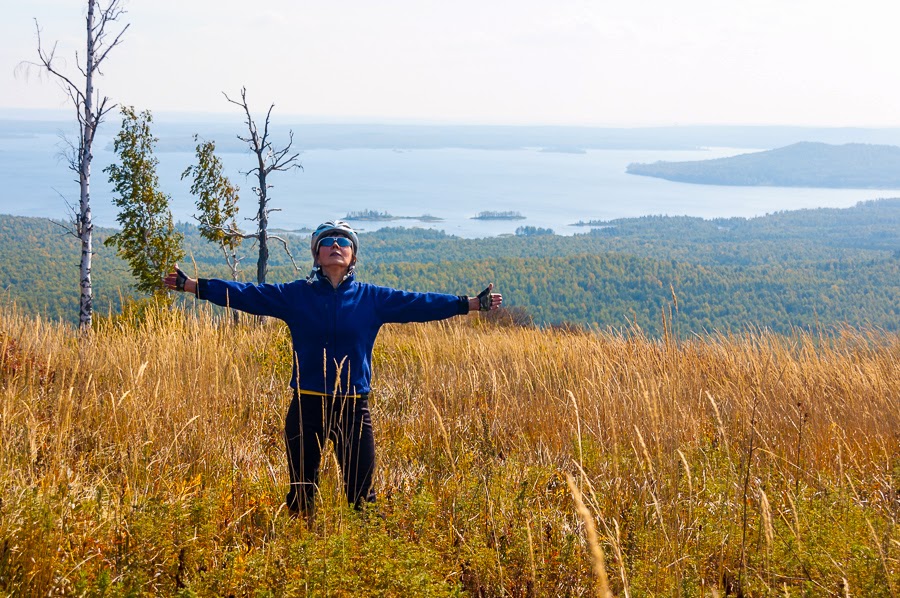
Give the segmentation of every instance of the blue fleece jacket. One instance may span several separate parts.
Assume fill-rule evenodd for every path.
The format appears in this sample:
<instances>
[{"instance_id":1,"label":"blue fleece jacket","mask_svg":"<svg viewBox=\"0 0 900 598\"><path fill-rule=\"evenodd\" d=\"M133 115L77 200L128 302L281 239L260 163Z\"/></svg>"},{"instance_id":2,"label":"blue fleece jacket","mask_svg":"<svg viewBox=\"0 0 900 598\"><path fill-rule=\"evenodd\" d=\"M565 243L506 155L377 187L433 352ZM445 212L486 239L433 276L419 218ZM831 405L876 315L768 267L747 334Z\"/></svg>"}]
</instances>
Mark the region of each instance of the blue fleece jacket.
<instances>
[{"instance_id":1,"label":"blue fleece jacket","mask_svg":"<svg viewBox=\"0 0 900 598\"><path fill-rule=\"evenodd\" d=\"M218 305L231 307L251 314L275 317L285 321L290 329L295 357L290 386L296 389L315 393L349 395L364 394L370 392L372 352L378 331L384 323L426 322L468 313L468 302L464 297L435 293L417 293L357 282L352 274L335 289L327 279L320 277L310 282L299 280L288 283L258 285L214 279L199 279L197 296Z\"/></svg>"}]
</instances>

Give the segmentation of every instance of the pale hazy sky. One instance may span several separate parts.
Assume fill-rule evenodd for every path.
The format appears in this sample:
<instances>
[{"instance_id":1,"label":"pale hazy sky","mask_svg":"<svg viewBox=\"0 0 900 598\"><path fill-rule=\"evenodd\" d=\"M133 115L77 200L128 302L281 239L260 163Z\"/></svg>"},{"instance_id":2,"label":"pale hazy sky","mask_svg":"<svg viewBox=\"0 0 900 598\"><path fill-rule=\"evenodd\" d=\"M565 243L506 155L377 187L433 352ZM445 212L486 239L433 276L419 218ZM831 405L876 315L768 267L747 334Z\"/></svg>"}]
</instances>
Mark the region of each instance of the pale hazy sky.
<instances>
[{"instance_id":1,"label":"pale hazy sky","mask_svg":"<svg viewBox=\"0 0 900 598\"><path fill-rule=\"evenodd\" d=\"M581 124L626 126L706 124L787 124L833 126L900 126L900 4L893 0L405 0L270 0L264 3L232 0L126 0L126 22L132 23L121 46L114 50L96 87L116 102L154 111L234 112L220 92L236 95L246 84L251 105L261 110L274 101L277 115L300 115L323 121L408 121L516 124ZM59 40L58 54L74 69L73 54L84 47L85 0L33 0L6 3L0 23L0 108L68 108L65 96L55 83L24 74L17 64L35 58L34 17L39 20L46 45Z\"/></svg>"}]
</instances>

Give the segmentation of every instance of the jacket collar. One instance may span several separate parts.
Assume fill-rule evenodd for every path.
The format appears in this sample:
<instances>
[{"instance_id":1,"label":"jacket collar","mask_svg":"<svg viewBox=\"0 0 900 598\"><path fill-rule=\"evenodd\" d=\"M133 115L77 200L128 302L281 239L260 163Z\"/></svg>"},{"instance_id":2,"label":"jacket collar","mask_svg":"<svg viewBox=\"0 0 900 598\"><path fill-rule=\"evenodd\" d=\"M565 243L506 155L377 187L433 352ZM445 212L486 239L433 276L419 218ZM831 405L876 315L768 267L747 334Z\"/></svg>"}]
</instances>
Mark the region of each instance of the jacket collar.
<instances>
[{"instance_id":1,"label":"jacket collar","mask_svg":"<svg viewBox=\"0 0 900 598\"><path fill-rule=\"evenodd\" d=\"M329 289L333 288L329 279L324 274L320 266L315 266L306 279L307 284L314 284ZM340 289L355 282L355 267L351 265L347 273L338 285L337 289Z\"/></svg>"}]
</instances>

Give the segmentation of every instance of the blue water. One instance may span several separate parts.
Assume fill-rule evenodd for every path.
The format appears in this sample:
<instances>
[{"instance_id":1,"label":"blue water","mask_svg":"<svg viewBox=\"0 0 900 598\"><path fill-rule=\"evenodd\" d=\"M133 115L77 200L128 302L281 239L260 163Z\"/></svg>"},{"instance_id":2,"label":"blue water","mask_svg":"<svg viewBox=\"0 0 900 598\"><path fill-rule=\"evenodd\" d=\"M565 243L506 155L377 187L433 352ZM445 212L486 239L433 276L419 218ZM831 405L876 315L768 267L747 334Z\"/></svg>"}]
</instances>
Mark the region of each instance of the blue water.
<instances>
[{"instance_id":1,"label":"blue water","mask_svg":"<svg viewBox=\"0 0 900 598\"><path fill-rule=\"evenodd\" d=\"M511 233L521 226L552 228L557 234L571 234L588 230L570 225L575 222L661 214L697 216L707 218L737 216L750 217L785 210L821 207L849 207L862 200L900 196L900 190L867 190L708 186L685 184L624 174L630 162L692 160L722 157L758 150L734 148L712 148L697 151L593 150L582 154L542 152L535 150L417 149L405 150L355 149L306 151L300 156L304 169L271 175L271 207L281 210L270 215L270 227L299 229L355 211L376 210L399 216L433 215L444 221L429 223L406 219L388 223L358 222L360 229L372 230L382 226L422 226L465 237L480 237ZM77 206L78 194L77 178L60 155L61 143L54 134L0 138L0 214L66 219L66 200ZM195 160L192 152L158 153L160 187L170 195L174 219L189 222L195 211L188 181L180 181L180 173ZM92 207L95 224L116 227L116 210L111 201L111 188L102 169L116 158L108 148L110 135L96 141L92 183ZM253 180L239 173L254 165L249 154L221 154L230 178L242 188L241 217L254 216ZM523 220L487 221L471 219L482 211L516 211L527 217Z\"/></svg>"}]
</instances>

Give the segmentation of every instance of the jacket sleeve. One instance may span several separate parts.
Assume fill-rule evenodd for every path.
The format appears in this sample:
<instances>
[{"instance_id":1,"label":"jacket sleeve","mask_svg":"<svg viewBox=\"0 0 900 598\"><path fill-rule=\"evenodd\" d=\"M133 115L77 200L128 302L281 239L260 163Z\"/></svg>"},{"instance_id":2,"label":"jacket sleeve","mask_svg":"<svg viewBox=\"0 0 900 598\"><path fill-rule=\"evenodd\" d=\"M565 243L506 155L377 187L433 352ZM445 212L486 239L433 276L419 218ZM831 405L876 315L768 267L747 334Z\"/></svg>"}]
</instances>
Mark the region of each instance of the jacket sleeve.
<instances>
[{"instance_id":1,"label":"jacket sleeve","mask_svg":"<svg viewBox=\"0 0 900 598\"><path fill-rule=\"evenodd\" d=\"M232 308L255 315L270 316L283 319L290 304L286 293L284 284L264 284L260 285L215 279L207 279L199 278L198 282L197 293L198 298L206 300L218 305Z\"/></svg>"},{"instance_id":2,"label":"jacket sleeve","mask_svg":"<svg viewBox=\"0 0 900 598\"><path fill-rule=\"evenodd\" d=\"M462 296L438 293L420 293L404 291L383 287L376 287L376 312L383 323L393 323L424 322L445 319L453 316L466 314L469 310L468 299Z\"/></svg>"}]
</instances>

